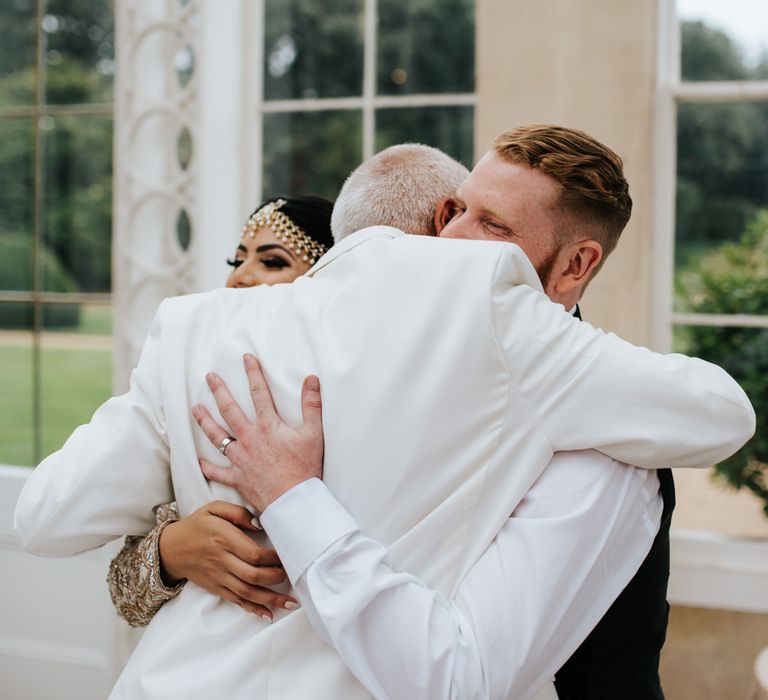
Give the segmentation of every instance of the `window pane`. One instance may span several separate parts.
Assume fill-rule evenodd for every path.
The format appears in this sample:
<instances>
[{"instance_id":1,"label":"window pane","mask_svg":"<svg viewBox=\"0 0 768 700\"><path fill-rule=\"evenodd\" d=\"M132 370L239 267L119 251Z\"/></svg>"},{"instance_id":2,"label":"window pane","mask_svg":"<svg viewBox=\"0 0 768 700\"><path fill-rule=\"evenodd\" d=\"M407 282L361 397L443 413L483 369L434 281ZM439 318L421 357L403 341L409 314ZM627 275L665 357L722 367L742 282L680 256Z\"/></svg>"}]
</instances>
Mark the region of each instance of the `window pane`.
<instances>
[{"instance_id":1,"label":"window pane","mask_svg":"<svg viewBox=\"0 0 768 700\"><path fill-rule=\"evenodd\" d=\"M744 241L739 247L745 255L764 235L765 211L768 206L768 103L741 103L737 104L682 104L678 112L678 134L676 256L677 309L695 309L696 280L701 277L701 268L716 270L726 265L742 277L746 273L759 276L758 268L751 264L738 271L739 266L728 262L730 254L725 243ZM736 307L729 313L750 313L751 304L737 294L727 308Z\"/></svg>"},{"instance_id":2,"label":"window pane","mask_svg":"<svg viewBox=\"0 0 768 700\"><path fill-rule=\"evenodd\" d=\"M362 94L363 43L363 0L267 0L265 14L265 62L264 91L265 99L289 99L327 97L358 96Z\"/></svg>"},{"instance_id":3,"label":"window pane","mask_svg":"<svg viewBox=\"0 0 768 700\"><path fill-rule=\"evenodd\" d=\"M473 107L420 107L418 108L395 108L378 110L376 114L376 149L380 150L394 144L406 142L418 142L438 148L442 150L471 168L473 163Z\"/></svg>"},{"instance_id":4,"label":"window pane","mask_svg":"<svg viewBox=\"0 0 768 700\"><path fill-rule=\"evenodd\" d=\"M281 194L316 194L334 200L346 177L361 161L361 113L357 111L320 111L322 112L266 114L264 118L264 176L263 192L265 197Z\"/></svg>"},{"instance_id":5,"label":"window pane","mask_svg":"<svg viewBox=\"0 0 768 700\"><path fill-rule=\"evenodd\" d=\"M33 382L32 333L9 329L4 321L17 315L16 305L0 303L0 463L32 466L34 462L33 437L34 424L33 413Z\"/></svg>"},{"instance_id":6,"label":"window pane","mask_svg":"<svg viewBox=\"0 0 768 700\"><path fill-rule=\"evenodd\" d=\"M25 105L34 103L35 46L36 22L36 3L32 0L7 1L0 3L0 35L2 39L0 46L0 106Z\"/></svg>"},{"instance_id":7,"label":"window pane","mask_svg":"<svg viewBox=\"0 0 768 700\"><path fill-rule=\"evenodd\" d=\"M32 269L34 153L33 123L31 119L0 119L0 289L25 291L32 290Z\"/></svg>"},{"instance_id":8,"label":"window pane","mask_svg":"<svg viewBox=\"0 0 768 700\"><path fill-rule=\"evenodd\" d=\"M77 291L109 292L110 287L111 225L112 121L110 117L94 116L46 117L44 176L44 237L48 252L44 260L44 290L60 292Z\"/></svg>"},{"instance_id":9,"label":"window pane","mask_svg":"<svg viewBox=\"0 0 768 700\"><path fill-rule=\"evenodd\" d=\"M112 101L112 90L114 71L114 33L112 3L108 0L47 0L42 26L46 67L46 102L50 104L108 102Z\"/></svg>"},{"instance_id":10,"label":"window pane","mask_svg":"<svg viewBox=\"0 0 768 700\"><path fill-rule=\"evenodd\" d=\"M768 78L768 4L751 0L730 0L726 2L699 0L678 0L678 15L681 21L681 75L683 80L735 80Z\"/></svg>"},{"instance_id":11,"label":"window pane","mask_svg":"<svg viewBox=\"0 0 768 700\"><path fill-rule=\"evenodd\" d=\"M464 92L474 92L474 57L475 51L474 0L387 0L378 4L378 94L398 94Z\"/></svg>"},{"instance_id":12,"label":"window pane","mask_svg":"<svg viewBox=\"0 0 768 700\"><path fill-rule=\"evenodd\" d=\"M112 394L111 361L112 338L109 334L111 313L109 307L98 307L70 304L47 304L44 310L45 315L59 314L59 318L74 322L61 325L43 335L41 345L42 427L42 447L44 456L59 448L77 426L89 421L94 410Z\"/></svg>"}]
</instances>

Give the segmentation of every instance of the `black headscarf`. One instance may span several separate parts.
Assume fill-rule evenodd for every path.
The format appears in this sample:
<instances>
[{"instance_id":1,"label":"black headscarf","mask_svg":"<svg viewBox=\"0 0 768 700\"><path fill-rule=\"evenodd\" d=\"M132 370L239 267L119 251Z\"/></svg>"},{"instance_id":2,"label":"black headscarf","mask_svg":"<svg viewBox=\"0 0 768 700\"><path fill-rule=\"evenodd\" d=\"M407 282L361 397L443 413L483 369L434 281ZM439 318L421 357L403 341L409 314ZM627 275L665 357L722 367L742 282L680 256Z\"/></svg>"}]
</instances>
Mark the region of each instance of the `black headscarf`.
<instances>
[{"instance_id":1,"label":"black headscarf","mask_svg":"<svg viewBox=\"0 0 768 700\"><path fill-rule=\"evenodd\" d=\"M276 196L264 201L253 213L270 203L281 199L286 202L279 210L291 218L307 235L328 249L332 247L334 243L330 227L331 215L333 208L333 202L325 198L311 195L294 197L284 196Z\"/></svg>"}]
</instances>

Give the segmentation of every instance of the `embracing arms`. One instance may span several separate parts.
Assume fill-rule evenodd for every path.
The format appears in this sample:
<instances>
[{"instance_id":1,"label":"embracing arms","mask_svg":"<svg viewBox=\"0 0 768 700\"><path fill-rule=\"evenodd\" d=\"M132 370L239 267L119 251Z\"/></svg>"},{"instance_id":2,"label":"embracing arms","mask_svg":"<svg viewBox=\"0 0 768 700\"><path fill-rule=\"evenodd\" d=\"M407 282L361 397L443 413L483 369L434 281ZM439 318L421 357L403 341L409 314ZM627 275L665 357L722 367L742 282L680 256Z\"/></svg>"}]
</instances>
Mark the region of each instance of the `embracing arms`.
<instances>
[{"instance_id":1,"label":"embracing arms","mask_svg":"<svg viewBox=\"0 0 768 700\"><path fill-rule=\"evenodd\" d=\"M245 531L254 530L251 513L243 507L221 501L211 501L186 518L179 519L174 507L158 509L158 525L146 536L131 536L126 538L124 546L111 563L107 580L112 600L120 616L133 626L146 626L164 604L178 595L185 582L189 580L213 594L238 605L245 610L272 620L274 608L294 609L298 603L293 597L274 592L267 587L283 582L286 577L275 550L261 547L248 537Z\"/></svg>"},{"instance_id":2,"label":"embracing arms","mask_svg":"<svg viewBox=\"0 0 768 700\"><path fill-rule=\"evenodd\" d=\"M626 467L592 451L558 455L460 586L454 600L426 587L417 577L391 569L385 548L360 532L355 522L317 478L321 473L322 431L313 414L317 398L304 388L305 425L297 431L282 424L273 407L258 365L250 359L246 365L259 423L251 423L242 415L220 378L212 377L211 387L238 449L226 451L233 467L221 468L202 462L206 475L236 487L263 511L262 522L281 557L315 631L332 646L367 689L376 697L529 697L552 675L585 637L633 575L652 543L662 508L654 472ZM203 408L195 409L196 419L214 445L228 434Z\"/></svg>"},{"instance_id":3,"label":"embracing arms","mask_svg":"<svg viewBox=\"0 0 768 700\"><path fill-rule=\"evenodd\" d=\"M615 459L646 468L683 467L709 467L734 453L753 435L755 427L755 413L741 386L717 365L678 354L663 355L632 344L571 317L539 291L523 284L509 287L496 297L494 305L496 338L509 371L515 397L524 407L524 414L532 416L551 443L553 450L596 449Z\"/></svg>"}]
</instances>

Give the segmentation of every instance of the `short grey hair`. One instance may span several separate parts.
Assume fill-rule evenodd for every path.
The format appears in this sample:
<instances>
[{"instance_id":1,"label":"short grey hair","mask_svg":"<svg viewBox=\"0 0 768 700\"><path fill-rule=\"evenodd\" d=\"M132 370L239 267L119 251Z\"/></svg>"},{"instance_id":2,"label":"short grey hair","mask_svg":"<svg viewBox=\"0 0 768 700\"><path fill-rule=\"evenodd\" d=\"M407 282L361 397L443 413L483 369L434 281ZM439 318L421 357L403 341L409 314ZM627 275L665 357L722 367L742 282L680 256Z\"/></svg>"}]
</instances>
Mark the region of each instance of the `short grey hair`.
<instances>
[{"instance_id":1,"label":"short grey hair","mask_svg":"<svg viewBox=\"0 0 768 700\"><path fill-rule=\"evenodd\" d=\"M435 235L434 216L436 207L442 198L454 195L469 173L467 168L438 149L424 145L408 143L390 147L371 157L350 174L343 186L334 205L331 220L331 228L335 243L358 230L375 225L389 225L409 233Z\"/></svg>"}]
</instances>

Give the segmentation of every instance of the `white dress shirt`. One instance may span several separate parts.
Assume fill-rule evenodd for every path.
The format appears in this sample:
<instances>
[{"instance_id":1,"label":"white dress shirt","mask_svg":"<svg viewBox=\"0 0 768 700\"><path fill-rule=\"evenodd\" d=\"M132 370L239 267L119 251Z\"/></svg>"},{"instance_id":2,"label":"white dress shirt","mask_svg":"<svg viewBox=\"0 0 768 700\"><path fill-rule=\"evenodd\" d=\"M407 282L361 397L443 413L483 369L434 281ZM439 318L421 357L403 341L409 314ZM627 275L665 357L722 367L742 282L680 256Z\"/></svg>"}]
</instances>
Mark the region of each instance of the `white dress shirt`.
<instances>
[{"instance_id":1,"label":"white dress shirt","mask_svg":"<svg viewBox=\"0 0 768 700\"><path fill-rule=\"evenodd\" d=\"M335 649L360 682L377 698L529 698L560 668L592 630L641 565L658 530L663 505L656 472L629 467L593 451L557 453L450 600L411 575L395 571L388 565L386 548L361 533L353 519L319 480L311 478L286 493L265 511L261 520L282 560L314 630Z\"/></svg>"}]
</instances>

